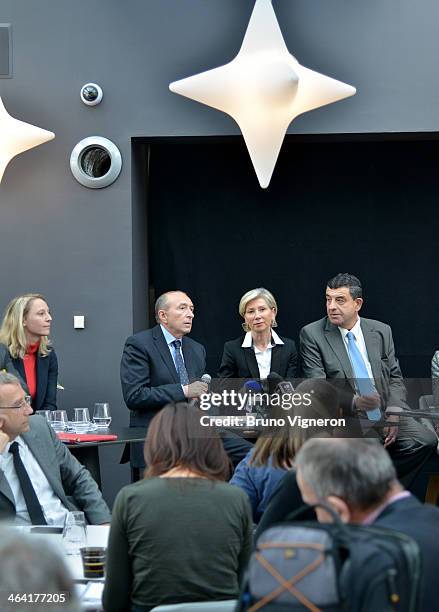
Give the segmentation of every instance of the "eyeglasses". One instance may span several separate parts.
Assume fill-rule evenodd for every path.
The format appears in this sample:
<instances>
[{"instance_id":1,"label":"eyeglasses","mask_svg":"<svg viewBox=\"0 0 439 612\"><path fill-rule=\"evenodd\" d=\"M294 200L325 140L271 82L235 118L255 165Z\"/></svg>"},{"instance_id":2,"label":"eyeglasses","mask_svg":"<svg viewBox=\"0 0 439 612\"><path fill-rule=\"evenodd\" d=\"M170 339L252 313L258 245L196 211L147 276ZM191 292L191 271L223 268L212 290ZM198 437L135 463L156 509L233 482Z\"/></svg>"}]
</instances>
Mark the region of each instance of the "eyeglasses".
<instances>
[{"instance_id":1,"label":"eyeglasses","mask_svg":"<svg viewBox=\"0 0 439 612\"><path fill-rule=\"evenodd\" d=\"M0 409L17 409L15 410L23 409L27 406L31 406L31 401L32 399L30 395L25 395L22 401L19 405L11 406L0 406Z\"/></svg>"}]
</instances>

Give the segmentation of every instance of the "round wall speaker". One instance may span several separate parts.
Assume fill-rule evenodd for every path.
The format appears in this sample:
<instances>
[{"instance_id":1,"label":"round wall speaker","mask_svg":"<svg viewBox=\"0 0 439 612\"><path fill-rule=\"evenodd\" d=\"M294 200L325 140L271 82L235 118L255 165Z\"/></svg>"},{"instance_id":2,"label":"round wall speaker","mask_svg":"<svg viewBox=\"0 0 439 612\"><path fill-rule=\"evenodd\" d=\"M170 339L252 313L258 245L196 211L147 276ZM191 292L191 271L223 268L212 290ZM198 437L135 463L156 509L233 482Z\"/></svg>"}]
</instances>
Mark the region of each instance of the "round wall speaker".
<instances>
[{"instance_id":1,"label":"round wall speaker","mask_svg":"<svg viewBox=\"0 0 439 612\"><path fill-rule=\"evenodd\" d=\"M114 182L118 177L121 171L122 165L122 158L119 150L113 142L106 138L98 136L91 136L80 141L74 148L70 157L70 167L73 175L79 183L88 188L103 188L108 186Z\"/></svg>"}]
</instances>

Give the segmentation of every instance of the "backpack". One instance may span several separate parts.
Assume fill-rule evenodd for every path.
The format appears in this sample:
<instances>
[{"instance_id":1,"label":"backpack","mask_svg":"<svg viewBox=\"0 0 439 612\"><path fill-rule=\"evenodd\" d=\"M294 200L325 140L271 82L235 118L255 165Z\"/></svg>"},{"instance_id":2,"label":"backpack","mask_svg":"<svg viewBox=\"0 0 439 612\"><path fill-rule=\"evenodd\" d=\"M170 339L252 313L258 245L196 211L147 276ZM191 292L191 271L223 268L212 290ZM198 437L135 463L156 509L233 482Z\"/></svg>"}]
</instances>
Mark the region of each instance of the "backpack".
<instances>
[{"instance_id":1,"label":"backpack","mask_svg":"<svg viewBox=\"0 0 439 612\"><path fill-rule=\"evenodd\" d=\"M283 522L269 528L259 536L245 575L236 612L289 612L308 610L312 612L415 612L418 608L421 567L421 557L418 545L410 536L380 527L343 524L332 508L323 504L315 504L313 508L321 506L332 515L334 522L325 524L313 522L287 522L303 513L305 507L289 515Z\"/></svg>"}]
</instances>

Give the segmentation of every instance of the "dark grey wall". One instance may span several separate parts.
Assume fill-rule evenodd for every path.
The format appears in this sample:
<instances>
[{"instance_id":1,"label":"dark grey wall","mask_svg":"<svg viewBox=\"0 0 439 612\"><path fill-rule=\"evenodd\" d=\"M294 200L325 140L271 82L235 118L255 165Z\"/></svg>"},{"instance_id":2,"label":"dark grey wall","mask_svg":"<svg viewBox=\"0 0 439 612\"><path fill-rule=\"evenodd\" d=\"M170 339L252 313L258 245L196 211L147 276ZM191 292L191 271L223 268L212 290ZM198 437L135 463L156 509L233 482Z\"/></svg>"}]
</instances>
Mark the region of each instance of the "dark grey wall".
<instances>
[{"instance_id":1,"label":"dark grey wall","mask_svg":"<svg viewBox=\"0 0 439 612\"><path fill-rule=\"evenodd\" d=\"M236 124L223 114L168 92L169 82L227 62L238 52L253 5L253 0L37 0L1 0L0 21L13 23L13 79L0 81L0 94L11 115L55 132L57 139L15 158L7 169L0 190L0 308L14 295L34 289L46 294L54 314L54 340L60 360L60 382L66 387L60 402L66 408L102 400L111 401L117 422L124 423L127 415L120 394L118 366L124 339L140 322L133 321L133 308L148 301L146 295L133 295L132 284L147 268L145 259L132 254L132 246L146 244L137 224L133 233L132 218L145 222L138 204L143 185L136 168L132 190L131 139L137 136L214 135L239 134ZM439 98L439 81L437 74L439 5L436 0L286 0L273 1L288 48L302 64L356 86L359 93L355 97L299 117L290 129L291 133L409 132L438 130L436 102ZM87 190L73 180L69 167L70 151L81 138L96 134L113 139L123 153L123 171L117 182L105 190ZM104 102L96 108L85 107L78 98L81 84L96 80L104 89ZM87 315L87 328L75 332L72 323L74 313Z\"/></svg>"}]
</instances>

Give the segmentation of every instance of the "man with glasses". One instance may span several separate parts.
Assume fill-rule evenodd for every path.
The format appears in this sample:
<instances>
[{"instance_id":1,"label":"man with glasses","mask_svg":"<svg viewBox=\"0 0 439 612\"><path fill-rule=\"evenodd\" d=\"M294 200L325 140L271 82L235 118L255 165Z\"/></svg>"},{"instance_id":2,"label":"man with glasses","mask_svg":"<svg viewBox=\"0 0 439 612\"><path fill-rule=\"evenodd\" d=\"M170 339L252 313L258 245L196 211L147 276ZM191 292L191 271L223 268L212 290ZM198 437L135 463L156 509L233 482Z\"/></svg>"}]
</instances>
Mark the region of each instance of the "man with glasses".
<instances>
[{"instance_id":1,"label":"man with glasses","mask_svg":"<svg viewBox=\"0 0 439 612\"><path fill-rule=\"evenodd\" d=\"M30 396L26 395L17 378L11 374L0 372L0 517L21 524L37 524L62 525L68 511L82 510L89 524L102 524L110 522L110 512L95 482L87 470L73 457L69 451L58 439L45 419L39 416L31 416Z\"/></svg>"}]
</instances>

